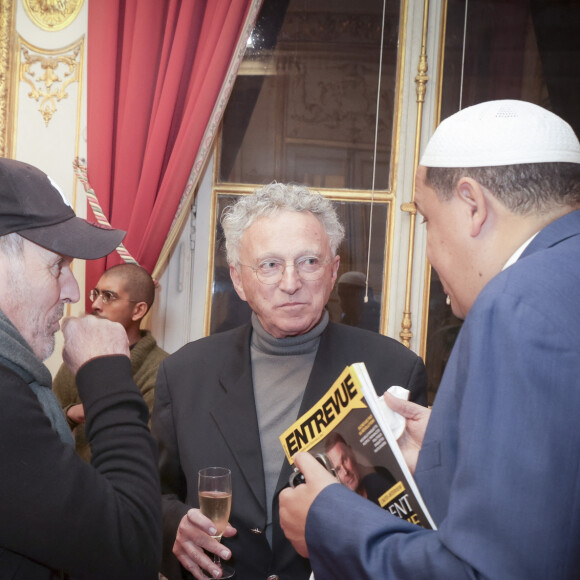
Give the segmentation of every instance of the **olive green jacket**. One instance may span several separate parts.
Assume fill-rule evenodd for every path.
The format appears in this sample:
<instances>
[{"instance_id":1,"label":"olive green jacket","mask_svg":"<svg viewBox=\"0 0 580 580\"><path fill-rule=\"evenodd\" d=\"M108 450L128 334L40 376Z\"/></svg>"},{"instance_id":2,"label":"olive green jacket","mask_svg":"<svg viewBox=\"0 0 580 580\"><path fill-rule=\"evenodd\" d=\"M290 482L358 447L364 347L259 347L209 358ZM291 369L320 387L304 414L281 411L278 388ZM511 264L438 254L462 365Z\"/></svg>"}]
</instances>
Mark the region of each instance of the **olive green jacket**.
<instances>
[{"instance_id":1,"label":"olive green jacket","mask_svg":"<svg viewBox=\"0 0 580 580\"><path fill-rule=\"evenodd\" d=\"M142 337L131 349L131 364L133 377L142 394L151 414L154 401L154 391L158 368L162 360L168 356L167 352L158 347L155 340L149 331L141 331ZM54 379L52 388L62 407L65 415L71 406L81 403L74 376L67 367L63 364ZM86 436L84 424L75 423L67 415L67 421L73 432L75 439L76 450L83 459L90 463L91 453L89 443Z\"/></svg>"}]
</instances>

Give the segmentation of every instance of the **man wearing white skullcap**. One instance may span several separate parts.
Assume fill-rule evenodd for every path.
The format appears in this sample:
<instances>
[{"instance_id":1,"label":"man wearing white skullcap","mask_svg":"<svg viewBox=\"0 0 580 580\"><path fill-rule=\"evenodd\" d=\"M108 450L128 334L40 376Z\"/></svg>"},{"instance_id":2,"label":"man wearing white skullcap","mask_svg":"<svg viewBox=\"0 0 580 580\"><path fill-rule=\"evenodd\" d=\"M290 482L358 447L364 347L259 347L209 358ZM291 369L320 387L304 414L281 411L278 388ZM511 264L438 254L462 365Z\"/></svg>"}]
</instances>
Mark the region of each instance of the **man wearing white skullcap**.
<instances>
[{"instance_id":1,"label":"man wearing white skullcap","mask_svg":"<svg viewBox=\"0 0 580 580\"><path fill-rule=\"evenodd\" d=\"M307 484L281 493L280 520L287 536L302 555L308 554L317 580L336 578L515 579L580 578L580 431L577 427L580 405L580 143L569 125L551 112L530 103L506 100L488 102L467 108L442 122L424 151L417 174L415 202L427 229L427 256L440 277L455 314L465 319L442 379L432 412L387 396L388 405L406 417L406 432L399 442L438 529L425 530L383 511L336 483L309 454L299 454L295 461L306 477Z\"/></svg>"}]
</instances>

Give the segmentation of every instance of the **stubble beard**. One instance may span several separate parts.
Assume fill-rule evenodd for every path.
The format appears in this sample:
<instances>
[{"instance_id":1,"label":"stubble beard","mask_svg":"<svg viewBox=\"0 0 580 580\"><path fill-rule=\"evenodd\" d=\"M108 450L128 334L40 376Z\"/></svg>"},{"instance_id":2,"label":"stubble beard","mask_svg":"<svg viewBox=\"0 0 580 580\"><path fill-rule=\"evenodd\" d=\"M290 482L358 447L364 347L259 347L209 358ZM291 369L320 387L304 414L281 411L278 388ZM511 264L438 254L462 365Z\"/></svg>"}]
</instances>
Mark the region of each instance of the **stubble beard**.
<instances>
[{"instance_id":1,"label":"stubble beard","mask_svg":"<svg viewBox=\"0 0 580 580\"><path fill-rule=\"evenodd\" d=\"M60 303L56 307L54 314L47 319L46 326L42 327L41 321L38 316L31 316L28 321L35 330L32 338L32 342L31 346L37 357L43 361L49 358L54 353L56 339L55 338L56 331L52 331L51 327L63 317L64 311L64 304Z\"/></svg>"}]
</instances>

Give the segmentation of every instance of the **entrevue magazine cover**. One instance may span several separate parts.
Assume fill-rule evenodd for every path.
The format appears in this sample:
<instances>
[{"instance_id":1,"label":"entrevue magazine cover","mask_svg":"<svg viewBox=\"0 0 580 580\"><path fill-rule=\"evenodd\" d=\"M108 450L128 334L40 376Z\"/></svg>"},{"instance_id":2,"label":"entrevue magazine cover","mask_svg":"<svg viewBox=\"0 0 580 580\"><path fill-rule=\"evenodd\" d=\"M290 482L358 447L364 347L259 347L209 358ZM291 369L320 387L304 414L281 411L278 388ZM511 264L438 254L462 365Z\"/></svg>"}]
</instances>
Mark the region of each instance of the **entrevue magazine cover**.
<instances>
[{"instance_id":1,"label":"entrevue magazine cover","mask_svg":"<svg viewBox=\"0 0 580 580\"><path fill-rule=\"evenodd\" d=\"M356 363L346 367L328 391L311 409L296 420L279 438L289 461L293 465L293 455L300 451L307 451L331 463L341 483L396 516L428 529L435 529L435 525L422 499L417 486L405 462L396 440L404 428L404 419L398 415L401 432L393 433L391 427L398 422L389 421L388 414L395 415L376 393L364 363Z\"/></svg>"}]
</instances>

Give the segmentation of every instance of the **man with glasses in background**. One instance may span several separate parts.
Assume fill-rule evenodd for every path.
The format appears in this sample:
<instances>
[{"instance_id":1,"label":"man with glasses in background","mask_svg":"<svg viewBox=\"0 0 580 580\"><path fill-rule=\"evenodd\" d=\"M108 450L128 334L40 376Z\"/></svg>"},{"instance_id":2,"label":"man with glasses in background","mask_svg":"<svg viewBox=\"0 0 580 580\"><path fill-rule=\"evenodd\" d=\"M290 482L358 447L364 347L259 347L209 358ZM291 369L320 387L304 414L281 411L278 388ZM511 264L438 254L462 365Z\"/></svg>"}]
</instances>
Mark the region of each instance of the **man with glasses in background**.
<instances>
[{"instance_id":1,"label":"man with glasses in background","mask_svg":"<svg viewBox=\"0 0 580 580\"><path fill-rule=\"evenodd\" d=\"M310 577L309 561L299 556L284 536L279 525L277 497L292 471L278 438L281 432L320 399L348 364L364 361L380 394L393 384L409 388L411 400L426 405L426 375L422 360L398 342L381 334L330 322L325 307L336 280L340 261L337 251L345 232L330 201L302 186L273 183L245 197L225 210L222 220L230 273L236 292L252 309L251 322L235 329L213 335L188 344L160 364L151 428L160 445L160 465L164 518L164 574L171 580L182 578L178 562L197 578L202 578L202 568L220 576L204 549L230 559L238 580L272 579L302 580ZM230 522L222 543L212 537L212 522L199 513L197 493L198 470L215 464L232 470L233 494Z\"/></svg>"},{"instance_id":2,"label":"man with glasses in background","mask_svg":"<svg viewBox=\"0 0 580 580\"><path fill-rule=\"evenodd\" d=\"M169 355L157 345L156 341L149 331L140 329L141 322L153 304L155 293L155 288L153 280L148 272L137 264L119 264L107 270L100 278L95 289L90 290L89 297L92 303L92 314L121 324L125 329L129 340L132 374L151 413L154 400L154 389L159 363ZM79 396L74 376L64 363L59 370L53 382L53 390L63 408L69 425L74 433L76 450L82 458L89 462L91 457L91 452L85 431L85 418L84 409Z\"/></svg>"}]
</instances>

